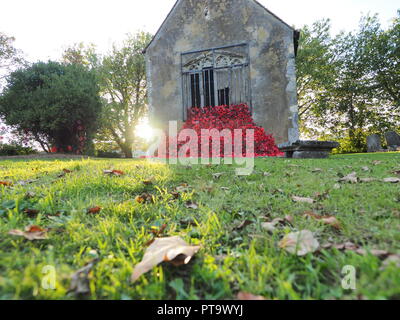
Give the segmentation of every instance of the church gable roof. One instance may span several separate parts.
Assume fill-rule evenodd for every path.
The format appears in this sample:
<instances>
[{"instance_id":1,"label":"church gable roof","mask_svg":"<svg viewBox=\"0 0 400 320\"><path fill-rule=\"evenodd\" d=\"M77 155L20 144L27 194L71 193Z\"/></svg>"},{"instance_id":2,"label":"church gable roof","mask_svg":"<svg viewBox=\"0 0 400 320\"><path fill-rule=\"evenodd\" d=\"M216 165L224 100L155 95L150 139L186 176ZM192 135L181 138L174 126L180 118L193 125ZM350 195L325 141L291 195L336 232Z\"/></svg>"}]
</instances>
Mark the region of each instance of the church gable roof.
<instances>
[{"instance_id":1,"label":"church gable roof","mask_svg":"<svg viewBox=\"0 0 400 320\"><path fill-rule=\"evenodd\" d=\"M165 19L150 42L144 50L143 52L144 54L153 43L165 25L172 15L173 13L181 2L185 1L187 0L177 0ZM269 10L259 2L256 0L248 0L257 4L260 8L260 9L264 10L269 14L286 26L296 32L296 30L291 26Z\"/></svg>"}]
</instances>

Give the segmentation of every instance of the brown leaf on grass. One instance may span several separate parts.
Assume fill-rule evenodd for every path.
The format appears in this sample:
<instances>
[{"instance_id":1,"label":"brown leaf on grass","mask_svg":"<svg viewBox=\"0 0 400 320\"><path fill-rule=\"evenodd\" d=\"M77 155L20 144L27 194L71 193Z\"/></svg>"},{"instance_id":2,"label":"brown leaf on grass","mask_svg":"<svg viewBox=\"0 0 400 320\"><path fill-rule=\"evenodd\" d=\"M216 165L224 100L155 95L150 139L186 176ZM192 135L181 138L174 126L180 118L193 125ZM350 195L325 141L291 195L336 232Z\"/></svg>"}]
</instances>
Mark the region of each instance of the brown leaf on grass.
<instances>
[{"instance_id":1,"label":"brown leaf on grass","mask_svg":"<svg viewBox=\"0 0 400 320\"><path fill-rule=\"evenodd\" d=\"M190 188L188 184L186 183L182 183L182 184L176 187L176 191L180 193L185 193L190 191Z\"/></svg>"},{"instance_id":2,"label":"brown leaf on grass","mask_svg":"<svg viewBox=\"0 0 400 320\"><path fill-rule=\"evenodd\" d=\"M371 163L376 166L377 165L381 164L382 162L383 161L375 160Z\"/></svg>"},{"instance_id":3,"label":"brown leaf on grass","mask_svg":"<svg viewBox=\"0 0 400 320\"><path fill-rule=\"evenodd\" d=\"M153 185L155 180L154 176L151 176L151 177L142 181L143 184L147 186Z\"/></svg>"},{"instance_id":4,"label":"brown leaf on grass","mask_svg":"<svg viewBox=\"0 0 400 320\"><path fill-rule=\"evenodd\" d=\"M151 194L147 193L143 193L143 194L137 196L135 199L136 202L142 204L148 203L152 203L154 202L153 197Z\"/></svg>"},{"instance_id":5,"label":"brown leaf on grass","mask_svg":"<svg viewBox=\"0 0 400 320\"><path fill-rule=\"evenodd\" d=\"M299 256L303 256L309 253L313 253L319 249L319 244L318 240L314 238L314 236L312 232L308 230L300 230L302 231L287 234L279 243L279 247L286 250L288 252Z\"/></svg>"},{"instance_id":6,"label":"brown leaf on grass","mask_svg":"<svg viewBox=\"0 0 400 320\"><path fill-rule=\"evenodd\" d=\"M400 178L392 177L388 178L385 178L381 181L388 183L400 183Z\"/></svg>"},{"instance_id":7,"label":"brown leaf on grass","mask_svg":"<svg viewBox=\"0 0 400 320\"><path fill-rule=\"evenodd\" d=\"M174 200L179 199L180 194L178 193L180 192L170 192L170 194Z\"/></svg>"},{"instance_id":8,"label":"brown leaf on grass","mask_svg":"<svg viewBox=\"0 0 400 320\"><path fill-rule=\"evenodd\" d=\"M359 246L349 241L348 242L342 243L328 243L324 244L323 248L325 249L329 249L334 248L338 250L343 250L354 251L358 249L359 247Z\"/></svg>"},{"instance_id":9,"label":"brown leaf on grass","mask_svg":"<svg viewBox=\"0 0 400 320\"><path fill-rule=\"evenodd\" d=\"M103 173L111 176L121 176L125 174L123 171L119 170L104 170Z\"/></svg>"},{"instance_id":10,"label":"brown leaf on grass","mask_svg":"<svg viewBox=\"0 0 400 320\"><path fill-rule=\"evenodd\" d=\"M8 181L0 181L0 185L7 186L8 187L13 185L13 183Z\"/></svg>"},{"instance_id":11,"label":"brown leaf on grass","mask_svg":"<svg viewBox=\"0 0 400 320\"><path fill-rule=\"evenodd\" d=\"M366 255L369 253L381 259L385 258L391 254L388 251L384 250L374 249L368 250L361 248L358 249L356 249L355 252L361 255Z\"/></svg>"},{"instance_id":12,"label":"brown leaf on grass","mask_svg":"<svg viewBox=\"0 0 400 320\"><path fill-rule=\"evenodd\" d=\"M285 219L288 223L293 223L293 217L289 215L287 215L286 214Z\"/></svg>"},{"instance_id":13,"label":"brown leaf on grass","mask_svg":"<svg viewBox=\"0 0 400 320\"><path fill-rule=\"evenodd\" d=\"M72 173L72 171L68 169L65 169L64 167L63 172L67 174Z\"/></svg>"},{"instance_id":14,"label":"brown leaf on grass","mask_svg":"<svg viewBox=\"0 0 400 320\"><path fill-rule=\"evenodd\" d=\"M262 296L253 295L253 294L246 292L239 292L237 295L237 300L245 301L248 300L254 301L257 300L266 300L266 298Z\"/></svg>"},{"instance_id":15,"label":"brown leaf on grass","mask_svg":"<svg viewBox=\"0 0 400 320\"><path fill-rule=\"evenodd\" d=\"M281 218L276 218L274 219L270 222L266 222L261 224L261 227L269 232L274 232L276 229L278 225L284 226L293 222L293 217L288 215L283 219Z\"/></svg>"},{"instance_id":16,"label":"brown leaf on grass","mask_svg":"<svg viewBox=\"0 0 400 320\"><path fill-rule=\"evenodd\" d=\"M200 250L200 246L191 246L178 236L163 238L158 238L147 248L145 253L141 262L135 266L134 270L131 277L131 281L134 282L143 274L149 271L154 267L163 262L170 262L175 265L188 264L193 256Z\"/></svg>"},{"instance_id":17,"label":"brown leaf on grass","mask_svg":"<svg viewBox=\"0 0 400 320\"><path fill-rule=\"evenodd\" d=\"M196 203L189 200L189 201L186 202L185 205L186 208L193 209L195 210L198 209L198 205Z\"/></svg>"},{"instance_id":18,"label":"brown leaf on grass","mask_svg":"<svg viewBox=\"0 0 400 320\"><path fill-rule=\"evenodd\" d=\"M98 260L99 259L94 259L85 266L74 273L71 278L70 288L69 288L68 292L72 292L76 294L77 295L85 295L90 294L90 287L89 274Z\"/></svg>"},{"instance_id":19,"label":"brown leaf on grass","mask_svg":"<svg viewBox=\"0 0 400 320\"><path fill-rule=\"evenodd\" d=\"M39 210L26 208L26 209L23 210L24 213L30 217L34 217L38 215L40 211Z\"/></svg>"},{"instance_id":20,"label":"brown leaf on grass","mask_svg":"<svg viewBox=\"0 0 400 320\"><path fill-rule=\"evenodd\" d=\"M322 193L320 192L316 192L314 195L314 197L318 199L319 200L324 200L329 198L329 191L329 190Z\"/></svg>"},{"instance_id":21,"label":"brown leaf on grass","mask_svg":"<svg viewBox=\"0 0 400 320\"><path fill-rule=\"evenodd\" d=\"M311 204L315 203L315 200L311 198L301 197L296 196L292 196L292 200L296 202L307 203Z\"/></svg>"},{"instance_id":22,"label":"brown leaf on grass","mask_svg":"<svg viewBox=\"0 0 400 320\"><path fill-rule=\"evenodd\" d=\"M400 175L400 169L398 170L396 170L392 171L393 174Z\"/></svg>"},{"instance_id":23,"label":"brown leaf on grass","mask_svg":"<svg viewBox=\"0 0 400 320\"><path fill-rule=\"evenodd\" d=\"M242 230L248 226L254 223L253 221L249 220L245 220L240 223L240 224L233 228L233 230L238 230L238 231Z\"/></svg>"},{"instance_id":24,"label":"brown leaf on grass","mask_svg":"<svg viewBox=\"0 0 400 320\"><path fill-rule=\"evenodd\" d=\"M101 210L102 208L98 206L95 207L87 209L87 213L90 214L98 214Z\"/></svg>"},{"instance_id":25,"label":"brown leaf on grass","mask_svg":"<svg viewBox=\"0 0 400 320\"><path fill-rule=\"evenodd\" d=\"M152 231L152 234L156 237L160 237L165 230L167 226L167 224L163 224L162 226L158 228L156 227L152 228L151 233Z\"/></svg>"},{"instance_id":26,"label":"brown leaf on grass","mask_svg":"<svg viewBox=\"0 0 400 320\"><path fill-rule=\"evenodd\" d=\"M151 233L153 234L153 238L147 242L145 244L146 247L150 246L155 240L157 237L161 237L165 230L167 226L168 225L164 224L162 226L158 228L159 227L152 227Z\"/></svg>"},{"instance_id":27,"label":"brown leaf on grass","mask_svg":"<svg viewBox=\"0 0 400 320\"><path fill-rule=\"evenodd\" d=\"M36 240L42 240L47 239L47 229L44 229L38 226L33 225L25 228L25 231L17 230L10 230L9 233L11 235L24 237L29 240L31 241Z\"/></svg>"},{"instance_id":28,"label":"brown leaf on grass","mask_svg":"<svg viewBox=\"0 0 400 320\"><path fill-rule=\"evenodd\" d=\"M341 225L339 221L338 221L336 217L332 216L326 216L328 217L323 217L319 220L326 224L331 226L336 229L339 230L341 229Z\"/></svg>"},{"instance_id":29,"label":"brown leaf on grass","mask_svg":"<svg viewBox=\"0 0 400 320\"><path fill-rule=\"evenodd\" d=\"M341 182L353 183L357 183L358 182L357 173L355 172L353 172L348 175L344 177L339 179L338 181Z\"/></svg>"},{"instance_id":30,"label":"brown leaf on grass","mask_svg":"<svg viewBox=\"0 0 400 320\"><path fill-rule=\"evenodd\" d=\"M180 220L180 224L182 228L187 228L191 226L197 226L197 225L196 221L192 218L185 218Z\"/></svg>"},{"instance_id":31,"label":"brown leaf on grass","mask_svg":"<svg viewBox=\"0 0 400 320\"><path fill-rule=\"evenodd\" d=\"M324 223L325 224L329 225L336 229L341 229L341 225L337 218L333 216L322 216L310 211L306 211L304 214L305 217L310 217L314 219L318 220Z\"/></svg>"}]
</instances>

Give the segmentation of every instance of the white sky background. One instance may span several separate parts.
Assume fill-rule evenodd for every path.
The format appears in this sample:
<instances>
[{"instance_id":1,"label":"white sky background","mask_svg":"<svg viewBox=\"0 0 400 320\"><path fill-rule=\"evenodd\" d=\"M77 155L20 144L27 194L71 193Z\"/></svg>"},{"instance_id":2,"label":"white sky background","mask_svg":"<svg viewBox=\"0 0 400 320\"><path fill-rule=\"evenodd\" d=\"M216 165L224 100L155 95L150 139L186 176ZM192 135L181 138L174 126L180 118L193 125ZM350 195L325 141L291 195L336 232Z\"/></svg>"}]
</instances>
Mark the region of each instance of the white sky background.
<instances>
[{"instance_id":1,"label":"white sky background","mask_svg":"<svg viewBox=\"0 0 400 320\"><path fill-rule=\"evenodd\" d=\"M22 50L29 61L33 62L38 60L59 59L64 49L72 44L80 42L93 43L97 46L100 52L107 52L111 47L112 43L122 41L127 33L143 30L155 33L174 4L176 0L0 0L0 31L16 38L16 47ZM386 26L400 8L400 0L260 0L261 3L289 24L299 27L325 17L332 19L333 33L343 30L349 31L357 27L361 13L379 13L382 23Z\"/></svg>"}]
</instances>

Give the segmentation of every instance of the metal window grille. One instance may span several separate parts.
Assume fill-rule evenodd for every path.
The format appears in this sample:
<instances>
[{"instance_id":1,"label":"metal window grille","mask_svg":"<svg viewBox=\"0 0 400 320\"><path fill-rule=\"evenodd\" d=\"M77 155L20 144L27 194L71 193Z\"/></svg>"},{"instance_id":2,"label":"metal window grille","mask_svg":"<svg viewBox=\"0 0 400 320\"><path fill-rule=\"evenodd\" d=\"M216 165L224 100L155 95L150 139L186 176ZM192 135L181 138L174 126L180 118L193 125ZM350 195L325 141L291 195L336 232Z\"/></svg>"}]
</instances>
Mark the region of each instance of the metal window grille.
<instances>
[{"instance_id":1,"label":"metal window grille","mask_svg":"<svg viewBox=\"0 0 400 320\"><path fill-rule=\"evenodd\" d=\"M187 110L192 107L199 107L247 103L251 108L251 99L248 44L234 45L202 50L181 53L182 81L183 113L184 120L186 120Z\"/></svg>"}]
</instances>

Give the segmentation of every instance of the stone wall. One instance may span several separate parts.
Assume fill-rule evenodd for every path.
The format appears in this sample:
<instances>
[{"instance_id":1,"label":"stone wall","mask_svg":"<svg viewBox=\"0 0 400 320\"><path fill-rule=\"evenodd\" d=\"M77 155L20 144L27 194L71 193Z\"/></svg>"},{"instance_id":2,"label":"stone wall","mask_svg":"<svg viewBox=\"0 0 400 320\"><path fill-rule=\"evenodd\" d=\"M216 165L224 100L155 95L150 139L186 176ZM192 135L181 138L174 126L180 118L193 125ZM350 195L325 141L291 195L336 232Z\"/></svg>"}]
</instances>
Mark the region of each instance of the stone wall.
<instances>
[{"instance_id":1,"label":"stone wall","mask_svg":"<svg viewBox=\"0 0 400 320\"><path fill-rule=\"evenodd\" d=\"M267 11L258 2L251 0L179 0L146 51L150 113L151 124L156 127L165 128L169 120L183 120L181 69L181 53L193 50L199 50L242 43L249 43L250 69L253 116L256 123L264 127L268 132L273 134L277 143L292 142L298 140L299 136L298 125L298 112L296 86L294 41L294 30Z\"/></svg>"}]
</instances>

